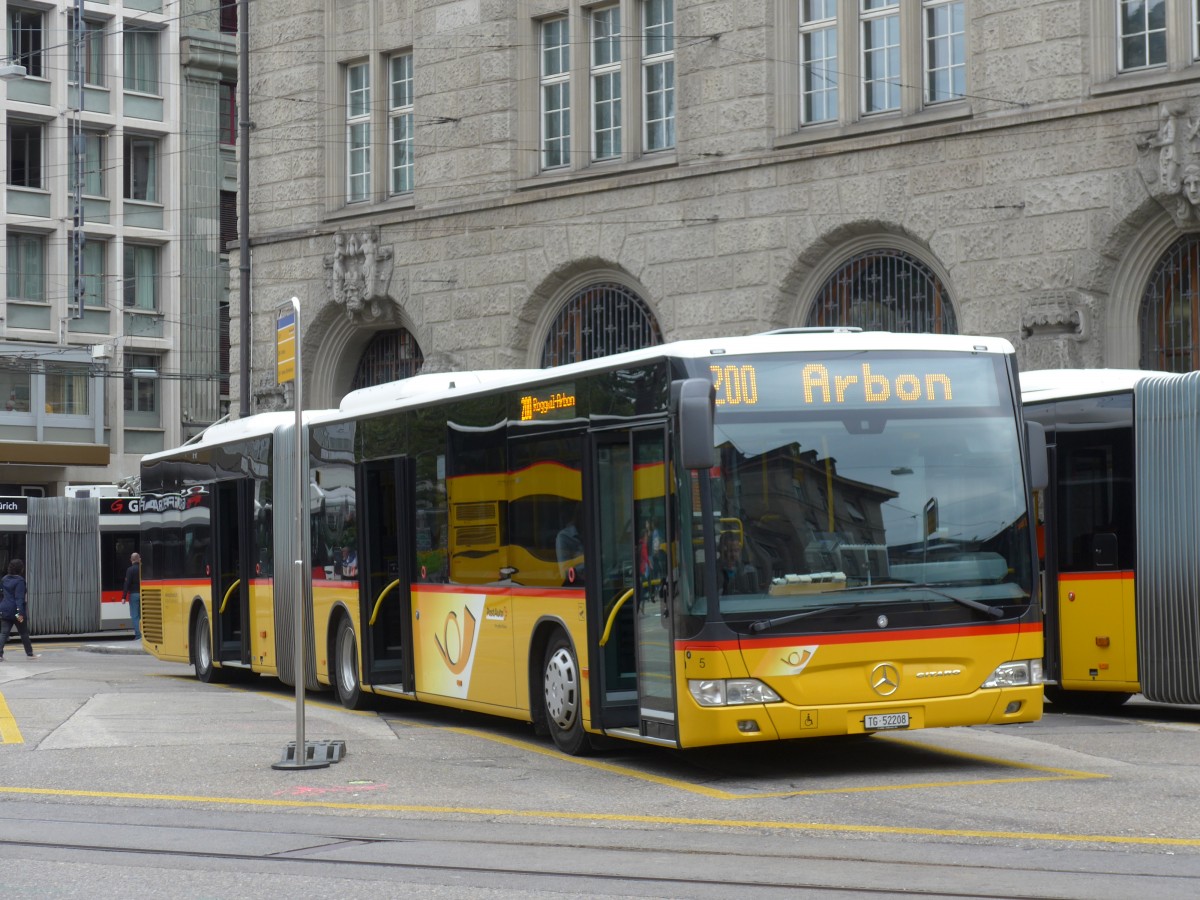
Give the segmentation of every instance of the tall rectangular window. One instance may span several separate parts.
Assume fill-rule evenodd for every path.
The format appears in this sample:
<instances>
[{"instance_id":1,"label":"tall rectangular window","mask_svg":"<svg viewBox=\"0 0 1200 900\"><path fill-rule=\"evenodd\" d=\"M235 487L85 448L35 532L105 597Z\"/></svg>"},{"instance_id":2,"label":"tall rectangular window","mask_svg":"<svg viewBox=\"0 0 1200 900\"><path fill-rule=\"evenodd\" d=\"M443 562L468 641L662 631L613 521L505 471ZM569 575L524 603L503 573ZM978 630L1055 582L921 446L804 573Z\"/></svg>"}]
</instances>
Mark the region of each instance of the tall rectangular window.
<instances>
[{"instance_id":1,"label":"tall rectangular window","mask_svg":"<svg viewBox=\"0 0 1200 900\"><path fill-rule=\"evenodd\" d=\"M44 48L45 44L44 23L44 14L37 10L10 7L8 11L9 43L10 58L14 63L25 67L27 77L44 77Z\"/></svg>"},{"instance_id":2,"label":"tall rectangular window","mask_svg":"<svg viewBox=\"0 0 1200 900\"><path fill-rule=\"evenodd\" d=\"M1165 65L1167 61L1167 19L1166 0L1118 0L1118 26L1120 55L1119 66L1122 72Z\"/></svg>"},{"instance_id":3,"label":"tall rectangular window","mask_svg":"<svg viewBox=\"0 0 1200 900\"><path fill-rule=\"evenodd\" d=\"M360 202L370 199L371 167L371 101L370 68L368 62L349 66L346 70L346 126L347 202Z\"/></svg>"},{"instance_id":4,"label":"tall rectangular window","mask_svg":"<svg viewBox=\"0 0 1200 900\"><path fill-rule=\"evenodd\" d=\"M593 10L591 16L591 71L592 103L592 156L596 161L619 157L622 151L621 30L620 7L614 6Z\"/></svg>"},{"instance_id":5,"label":"tall rectangular window","mask_svg":"<svg viewBox=\"0 0 1200 900\"><path fill-rule=\"evenodd\" d=\"M123 305L127 308L150 311L159 310L160 248L156 245L126 244L124 248L123 271Z\"/></svg>"},{"instance_id":6,"label":"tall rectangular window","mask_svg":"<svg viewBox=\"0 0 1200 900\"><path fill-rule=\"evenodd\" d=\"M237 82L223 81L219 85L218 134L219 143L231 145L237 144Z\"/></svg>"},{"instance_id":7,"label":"tall rectangular window","mask_svg":"<svg viewBox=\"0 0 1200 900\"><path fill-rule=\"evenodd\" d=\"M123 408L127 414L125 423L136 426L155 426L159 424L159 379L160 359L157 355L147 354L126 353L124 362L125 366L123 385Z\"/></svg>"},{"instance_id":8,"label":"tall rectangular window","mask_svg":"<svg viewBox=\"0 0 1200 900\"><path fill-rule=\"evenodd\" d=\"M238 0L219 0L219 29L222 34L236 34L238 31Z\"/></svg>"},{"instance_id":9,"label":"tall rectangular window","mask_svg":"<svg viewBox=\"0 0 1200 900\"><path fill-rule=\"evenodd\" d=\"M127 134L124 139L124 198L149 202L159 202L158 181L159 140L155 138Z\"/></svg>"},{"instance_id":10,"label":"tall rectangular window","mask_svg":"<svg viewBox=\"0 0 1200 900\"><path fill-rule=\"evenodd\" d=\"M46 239L43 235L9 232L7 236L7 263L6 286L7 299L45 302L45 251Z\"/></svg>"},{"instance_id":11,"label":"tall rectangular window","mask_svg":"<svg viewBox=\"0 0 1200 900\"><path fill-rule=\"evenodd\" d=\"M801 124L808 124L837 120L838 113L837 0L801 0L800 17L800 72Z\"/></svg>"},{"instance_id":12,"label":"tall rectangular window","mask_svg":"<svg viewBox=\"0 0 1200 900\"><path fill-rule=\"evenodd\" d=\"M83 247L82 262L82 281L84 306L101 308L106 306L105 286L105 258L107 245L105 241L89 237Z\"/></svg>"},{"instance_id":13,"label":"tall rectangular window","mask_svg":"<svg viewBox=\"0 0 1200 900\"><path fill-rule=\"evenodd\" d=\"M68 82L75 84L75 75L76 57L82 50L83 79L85 85L100 86L104 85L104 23L85 20L81 34L77 35L74 29L74 15L69 15L69 43Z\"/></svg>"},{"instance_id":14,"label":"tall rectangular window","mask_svg":"<svg viewBox=\"0 0 1200 900\"><path fill-rule=\"evenodd\" d=\"M673 0L643 0L642 7L643 41L644 141L647 152L669 149L675 147L675 80Z\"/></svg>"},{"instance_id":15,"label":"tall rectangular window","mask_svg":"<svg viewBox=\"0 0 1200 900\"><path fill-rule=\"evenodd\" d=\"M124 68L124 90L156 95L160 92L159 71L159 32L155 30L126 27L123 40Z\"/></svg>"},{"instance_id":16,"label":"tall rectangular window","mask_svg":"<svg viewBox=\"0 0 1200 900\"><path fill-rule=\"evenodd\" d=\"M38 123L25 122L9 119L7 126L8 184L15 186L39 189L43 187L43 126Z\"/></svg>"},{"instance_id":17,"label":"tall rectangular window","mask_svg":"<svg viewBox=\"0 0 1200 900\"><path fill-rule=\"evenodd\" d=\"M541 99L541 144L542 168L547 169L570 165L571 124L570 119L570 52L568 19L564 17L544 21L541 25L540 79Z\"/></svg>"},{"instance_id":18,"label":"tall rectangular window","mask_svg":"<svg viewBox=\"0 0 1200 900\"><path fill-rule=\"evenodd\" d=\"M94 196L104 196L104 155L105 135L99 132L85 131L82 136L84 165L82 193ZM75 173L74 164L72 161L69 165L69 187L73 191L75 187Z\"/></svg>"},{"instance_id":19,"label":"tall rectangular window","mask_svg":"<svg viewBox=\"0 0 1200 900\"><path fill-rule=\"evenodd\" d=\"M966 92L965 35L965 13L963 0L948 2L941 0L925 0L925 46L926 102L931 103L961 99Z\"/></svg>"},{"instance_id":20,"label":"tall rectangular window","mask_svg":"<svg viewBox=\"0 0 1200 900\"><path fill-rule=\"evenodd\" d=\"M390 89L389 93L390 161L391 182L390 191L393 195L412 192L414 186L413 179L414 174L413 61L412 53L392 56L389 61L389 73Z\"/></svg>"},{"instance_id":21,"label":"tall rectangular window","mask_svg":"<svg viewBox=\"0 0 1200 900\"><path fill-rule=\"evenodd\" d=\"M860 0L862 109L865 114L900 109L900 31L899 0Z\"/></svg>"}]
</instances>

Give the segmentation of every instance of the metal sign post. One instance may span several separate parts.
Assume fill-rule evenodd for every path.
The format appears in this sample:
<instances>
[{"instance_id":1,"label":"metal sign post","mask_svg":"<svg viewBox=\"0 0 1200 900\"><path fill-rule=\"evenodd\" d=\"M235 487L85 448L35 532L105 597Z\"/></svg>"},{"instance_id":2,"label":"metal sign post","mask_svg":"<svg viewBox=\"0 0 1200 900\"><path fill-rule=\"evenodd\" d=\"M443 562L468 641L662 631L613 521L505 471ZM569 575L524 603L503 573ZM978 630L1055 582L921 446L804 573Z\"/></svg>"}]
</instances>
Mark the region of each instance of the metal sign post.
<instances>
[{"instance_id":1,"label":"metal sign post","mask_svg":"<svg viewBox=\"0 0 1200 900\"><path fill-rule=\"evenodd\" d=\"M282 384L292 381L294 389L295 429L295 545L296 549L295 572L294 651L294 675L296 694L296 738L294 744L285 748L283 758L271 767L278 769L307 769L328 767L331 761L327 752L329 742L309 744L305 739L304 701L306 680L305 667L304 613L307 594L305 587L310 570L307 564L309 550L305 536L304 525L307 508L307 468L304 464L307 452L302 425L301 333L299 299L295 297L277 308L276 329L277 381ZM340 761L342 748L338 746L335 761Z\"/></svg>"}]
</instances>

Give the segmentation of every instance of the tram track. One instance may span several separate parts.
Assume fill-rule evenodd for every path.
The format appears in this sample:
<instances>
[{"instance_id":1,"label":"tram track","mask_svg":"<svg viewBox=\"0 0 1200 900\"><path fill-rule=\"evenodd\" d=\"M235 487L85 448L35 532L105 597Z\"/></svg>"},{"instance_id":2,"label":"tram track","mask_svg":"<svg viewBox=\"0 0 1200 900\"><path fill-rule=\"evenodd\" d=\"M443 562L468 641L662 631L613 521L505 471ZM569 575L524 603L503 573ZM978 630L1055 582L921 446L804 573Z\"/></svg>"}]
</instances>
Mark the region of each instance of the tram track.
<instances>
[{"instance_id":1,"label":"tram track","mask_svg":"<svg viewBox=\"0 0 1200 900\"><path fill-rule=\"evenodd\" d=\"M285 878L298 875L381 883L474 886L519 896L548 895L724 898L734 886L739 897L825 896L955 898L1086 898L1125 897L1135 891L1161 898L1194 896L1198 878L1185 874L1173 876L1163 866L1114 866L1099 872L1093 858L1079 867L1049 866L1046 854L1027 853L1032 865L1021 866L1011 848L963 847L956 861L954 848L917 860L907 844L862 845L864 858L855 858L850 844L838 853L814 852L820 846L802 841L790 845L794 853L772 840L769 852L748 853L744 843L724 855L711 852L711 841L694 850L686 848L686 835L665 832L657 844L650 833L638 832L641 842L607 830L576 830L558 835L570 843L549 840L556 830L548 828L538 842L480 839L481 826L443 821L394 823L409 831L430 830L430 836L370 837L351 833L321 834L303 830L241 830L203 825L128 824L10 817L0 827L0 843L11 857L133 868L150 867L177 871L210 869ZM35 835L86 828L93 839L48 839ZM465 832L459 840L448 836L460 827ZM984 864L992 850L998 865Z\"/></svg>"}]
</instances>

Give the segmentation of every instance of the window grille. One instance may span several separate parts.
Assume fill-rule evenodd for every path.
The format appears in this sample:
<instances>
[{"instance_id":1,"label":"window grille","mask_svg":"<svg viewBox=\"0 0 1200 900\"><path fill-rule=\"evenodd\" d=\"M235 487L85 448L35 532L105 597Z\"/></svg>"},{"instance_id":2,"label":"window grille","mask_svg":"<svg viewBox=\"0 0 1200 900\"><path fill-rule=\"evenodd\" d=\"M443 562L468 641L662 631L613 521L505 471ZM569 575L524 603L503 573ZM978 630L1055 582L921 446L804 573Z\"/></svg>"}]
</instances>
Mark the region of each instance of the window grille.
<instances>
[{"instance_id":1,"label":"window grille","mask_svg":"<svg viewBox=\"0 0 1200 900\"><path fill-rule=\"evenodd\" d=\"M1187 234L1178 239L1163 255L1150 278L1143 296L1139 316L1141 352L1140 367L1147 370L1175 372L1188 372L1197 368L1196 362L1200 349L1196 328L1198 296L1200 288L1200 234Z\"/></svg>"},{"instance_id":2,"label":"window grille","mask_svg":"<svg viewBox=\"0 0 1200 900\"><path fill-rule=\"evenodd\" d=\"M864 329L909 333L957 333L956 317L946 289L930 268L908 253L894 250L875 250L855 256L842 265L825 283L817 294L805 324L809 327L834 326L856 326Z\"/></svg>"},{"instance_id":3,"label":"window grille","mask_svg":"<svg viewBox=\"0 0 1200 900\"><path fill-rule=\"evenodd\" d=\"M382 384L416 375L424 362L422 353L414 337L404 328L376 333L362 354L350 390Z\"/></svg>"},{"instance_id":4,"label":"window grille","mask_svg":"<svg viewBox=\"0 0 1200 900\"><path fill-rule=\"evenodd\" d=\"M617 283L599 283L588 286L577 292L565 303L553 323L543 349L541 366L548 367L596 358L663 343L661 331L645 302L633 291Z\"/></svg>"}]
</instances>

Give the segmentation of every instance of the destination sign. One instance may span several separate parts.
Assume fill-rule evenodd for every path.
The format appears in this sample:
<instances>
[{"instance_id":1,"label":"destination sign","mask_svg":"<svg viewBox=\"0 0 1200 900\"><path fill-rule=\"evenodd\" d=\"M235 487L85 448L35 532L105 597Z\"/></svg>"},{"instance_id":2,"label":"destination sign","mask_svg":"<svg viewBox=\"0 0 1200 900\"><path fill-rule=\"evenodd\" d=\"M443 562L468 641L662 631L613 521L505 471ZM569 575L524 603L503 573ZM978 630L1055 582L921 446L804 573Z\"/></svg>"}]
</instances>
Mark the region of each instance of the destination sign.
<instances>
[{"instance_id":1,"label":"destination sign","mask_svg":"<svg viewBox=\"0 0 1200 900\"><path fill-rule=\"evenodd\" d=\"M844 358L816 358L808 354L784 359L767 357L727 359L708 364L709 373L714 385L716 407L778 409L875 409L993 406L1000 402L993 358L943 355L878 356L848 355Z\"/></svg>"},{"instance_id":2,"label":"destination sign","mask_svg":"<svg viewBox=\"0 0 1200 900\"><path fill-rule=\"evenodd\" d=\"M575 417L576 405L576 397L574 384L546 388L543 392L521 395L520 400L520 421L524 422L551 419L567 419Z\"/></svg>"}]
</instances>

